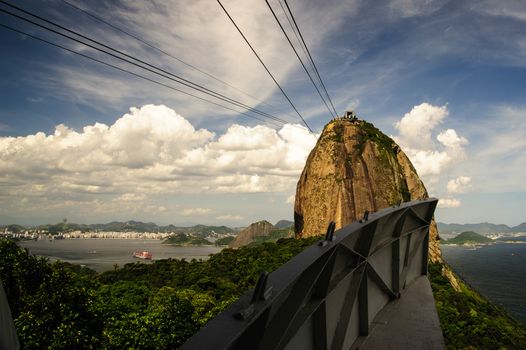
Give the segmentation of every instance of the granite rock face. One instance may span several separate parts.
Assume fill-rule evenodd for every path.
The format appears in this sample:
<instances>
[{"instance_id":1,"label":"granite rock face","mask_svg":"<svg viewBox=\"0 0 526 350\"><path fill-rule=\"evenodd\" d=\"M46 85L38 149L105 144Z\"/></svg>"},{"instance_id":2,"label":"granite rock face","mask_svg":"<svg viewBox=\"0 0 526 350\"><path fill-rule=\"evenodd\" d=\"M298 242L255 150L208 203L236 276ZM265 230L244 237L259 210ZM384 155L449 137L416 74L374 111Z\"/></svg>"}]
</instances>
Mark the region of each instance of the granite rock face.
<instances>
[{"instance_id":1,"label":"granite rock face","mask_svg":"<svg viewBox=\"0 0 526 350\"><path fill-rule=\"evenodd\" d=\"M369 123L361 120L345 119L336 119L326 125L316 145L310 154L297 185L294 213L296 237L308 237L324 234L330 221L335 221L336 229L360 219L365 211L374 212L401 202L427 198L428 194L425 187L407 156L394 141ZM434 262L442 262L438 239L437 225L433 219L430 230L430 260Z\"/></svg>"},{"instance_id":2,"label":"granite rock face","mask_svg":"<svg viewBox=\"0 0 526 350\"><path fill-rule=\"evenodd\" d=\"M253 223L238 233L236 237L229 245L229 247L234 248L238 248L242 246L247 245L254 241L254 238L258 236L267 236L270 234L274 227L272 224L267 221L263 220L255 223Z\"/></svg>"}]
</instances>

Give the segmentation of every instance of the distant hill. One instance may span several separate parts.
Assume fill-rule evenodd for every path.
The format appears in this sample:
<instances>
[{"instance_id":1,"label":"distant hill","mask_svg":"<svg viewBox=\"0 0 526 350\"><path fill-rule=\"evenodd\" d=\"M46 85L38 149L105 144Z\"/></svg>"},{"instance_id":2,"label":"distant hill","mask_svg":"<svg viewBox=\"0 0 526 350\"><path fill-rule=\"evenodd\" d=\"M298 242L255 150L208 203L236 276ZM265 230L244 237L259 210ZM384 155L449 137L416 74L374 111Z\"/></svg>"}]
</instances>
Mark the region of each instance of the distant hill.
<instances>
[{"instance_id":1,"label":"distant hill","mask_svg":"<svg viewBox=\"0 0 526 350\"><path fill-rule=\"evenodd\" d=\"M506 225L502 224L485 223L463 224L454 224L456 223L447 224L439 222L438 225L438 229L441 234L451 234L460 233L466 231L472 231L477 232L481 234L502 233L526 232L526 223L514 227L510 227Z\"/></svg>"},{"instance_id":2,"label":"distant hill","mask_svg":"<svg viewBox=\"0 0 526 350\"><path fill-rule=\"evenodd\" d=\"M233 236L226 236L228 237L221 238L215 241L214 244L217 246L227 246L236 238Z\"/></svg>"},{"instance_id":3,"label":"distant hill","mask_svg":"<svg viewBox=\"0 0 526 350\"><path fill-rule=\"evenodd\" d=\"M216 226L198 225L194 225L196 226L182 228L180 227L175 229L176 232L185 232L191 234L195 236L206 237L212 234L221 234L234 233L235 231L234 229L224 226Z\"/></svg>"},{"instance_id":4,"label":"distant hill","mask_svg":"<svg viewBox=\"0 0 526 350\"><path fill-rule=\"evenodd\" d=\"M105 224L96 224L88 225L89 228L101 231L112 231L123 232L127 231L142 232L180 232L201 237L206 237L213 233L229 233L234 232L234 230L225 226L217 226L197 225L189 227L178 227L172 224L164 226L160 226L151 222L147 223L136 221L128 221L126 222L112 222Z\"/></svg>"},{"instance_id":5,"label":"distant hill","mask_svg":"<svg viewBox=\"0 0 526 350\"><path fill-rule=\"evenodd\" d=\"M480 244L489 243L493 242L493 240L478 233L471 231L467 231L463 232L457 236L449 240L443 242L443 243L448 244L455 244L459 245L468 244Z\"/></svg>"},{"instance_id":6,"label":"distant hill","mask_svg":"<svg viewBox=\"0 0 526 350\"><path fill-rule=\"evenodd\" d=\"M187 245L212 245L212 242L209 241L204 238L198 237L190 237L183 233L178 233L174 235L169 237L161 243L163 244L167 244L182 245L186 246Z\"/></svg>"},{"instance_id":7,"label":"distant hill","mask_svg":"<svg viewBox=\"0 0 526 350\"><path fill-rule=\"evenodd\" d=\"M274 226L275 229L281 229L288 228L292 227L293 223L293 221L287 220L279 220Z\"/></svg>"},{"instance_id":8,"label":"distant hill","mask_svg":"<svg viewBox=\"0 0 526 350\"><path fill-rule=\"evenodd\" d=\"M280 239L283 238L290 238L294 236L293 231L294 230L290 227L286 228L280 229L274 229L268 234L270 235L263 236L259 236L255 237L253 241L250 245L259 244L266 242L275 242Z\"/></svg>"},{"instance_id":9,"label":"distant hill","mask_svg":"<svg viewBox=\"0 0 526 350\"><path fill-rule=\"evenodd\" d=\"M170 232L187 234L192 236L205 238L211 235L218 234L235 234L238 230L223 226L219 226L197 225L189 227L178 227L172 224L164 226L160 226L152 222L131 221L126 222L114 221L102 224L80 224L65 222L61 222L54 224L38 225L36 229L47 231L52 234L56 234L80 230L84 232L97 231L120 232L157 232L166 233ZM18 233L32 228L19 225L8 225L1 228L7 228L8 231Z\"/></svg>"},{"instance_id":10,"label":"distant hill","mask_svg":"<svg viewBox=\"0 0 526 350\"><path fill-rule=\"evenodd\" d=\"M238 248L242 246L258 244L265 242L274 242L281 238L294 237L293 232L291 227L289 227L278 229L267 221L263 220L252 224L242 230L232 242L228 245L233 248Z\"/></svg>"},{"instance_id":11,"label":"distant hill","mask_svg":"<svg viewBox=\"0 0 526 350\"><path fill-rule=\"evenodd\" d=\"M115 221L109 223L103 224L95 224L87 225L89 229L93 230L104 231L127 232L127 231L142 232L168 232L171 230L166 227L163 228L152 222L146 223L132 220L132 221L123 222L119 222Z\"/></svg>"},{"instance_id":12,"label":"distant hill","mask_svg":"<svg viewBox=\"0 0 526 350\"><path fill-rule=\"evenodd\" d=\"M268 236L274 228L274 226L264 219L263 221L253 223L246 228L241 231L237 236L229 245L230 247L234 248L238 248L245 245L252 243L257 236Z\"/></svg>"}]
</instances>

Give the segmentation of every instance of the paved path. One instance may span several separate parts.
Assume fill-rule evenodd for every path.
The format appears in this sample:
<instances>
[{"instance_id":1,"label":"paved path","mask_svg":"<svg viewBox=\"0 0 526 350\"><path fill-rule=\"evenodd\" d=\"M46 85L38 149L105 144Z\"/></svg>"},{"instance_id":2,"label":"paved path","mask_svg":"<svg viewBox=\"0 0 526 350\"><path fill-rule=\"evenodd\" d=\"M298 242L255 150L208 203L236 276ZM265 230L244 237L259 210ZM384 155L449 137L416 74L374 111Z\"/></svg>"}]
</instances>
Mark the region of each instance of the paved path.
<instances>
[{"instance_id":1,"label":"paved path","mask_svg":"<svg viewBox=\"0 0 526 350\"><path fill-rule=\"evenodd\" d=\"M430 284L427 276L421 276L408 287L404 291L401 298L389 304L377 315L370 328L369 336L361 341L358 349L365 350L387 349L391 350L402 349L435 349L440 350L445 348L443 337Z\"/></svg>"}]
</instances>

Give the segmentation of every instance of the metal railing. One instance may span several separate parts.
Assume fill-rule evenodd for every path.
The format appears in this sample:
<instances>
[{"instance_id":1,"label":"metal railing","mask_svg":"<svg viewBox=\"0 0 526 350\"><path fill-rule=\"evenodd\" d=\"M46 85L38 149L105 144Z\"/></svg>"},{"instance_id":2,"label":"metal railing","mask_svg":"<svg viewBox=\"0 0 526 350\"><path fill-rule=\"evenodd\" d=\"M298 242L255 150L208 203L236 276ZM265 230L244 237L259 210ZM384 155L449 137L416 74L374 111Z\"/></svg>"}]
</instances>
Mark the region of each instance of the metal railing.
<instances>
[{"instance_id":1,"label":"metal railing","mask_svg":"<svg viewBox=\"0 0 526 350\"><path fill-rule=\"evenodd\" d=\"M346 226L335 232L333 223L329 224L325 239L306 249L271 274L262 274L254 290L247 293L222 313L210 321L195 335L183 345L184 349L349 349L359 339L368 335L370 326L377 313L393 300L401 297L401 292L418 277L427 274L429 227L438 199L432 199L408 202L370 214L366 212L363 219Z\"/></svg>"}]
</instances>

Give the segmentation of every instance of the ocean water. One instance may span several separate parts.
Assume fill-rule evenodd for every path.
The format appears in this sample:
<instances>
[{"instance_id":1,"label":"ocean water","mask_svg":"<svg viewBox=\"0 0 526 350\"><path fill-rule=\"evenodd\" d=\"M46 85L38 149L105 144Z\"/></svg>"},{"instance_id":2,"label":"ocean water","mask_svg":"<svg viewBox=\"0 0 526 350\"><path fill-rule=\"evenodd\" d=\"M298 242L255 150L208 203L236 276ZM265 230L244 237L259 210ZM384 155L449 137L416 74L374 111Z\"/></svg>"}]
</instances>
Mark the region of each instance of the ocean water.
<instances>
[{"instance_id":1,"label":"ocean water","mask_svg":"<svg viewBox=\"0 0 526 350\"><path fill-rule=\"evenodd\" d=\"M490 300L506 309L518 320L526 325L526 236L512 239L522 243L509 243L499 242L495 244L476 248L470 248L459 246L441 246L443 258L464 280L476 290Z\"/></svg>"},{"instance_id":2,"label":"ocean water","mask_svg":"<svg viewBox=\"0 0 526 350\"><path fill-rule=\"evenodd\" d=\"M163 245L160 240L122 239L65 239L63 240L54 240L24 241L18 242L19 246L28 249L30 254L47 257L52 261L61 260L67 262L86 266L100 272L113 269L115 264L121 267L127 263L139 262L144 263L151 263L151 261L132 257L133 252L145 250L153 253L153 260L172 258L191 260L192 259L207 259L209 255L219 252L222 248L213 246L180 247L169 245Z\"/></svg>"}]
</instances>

